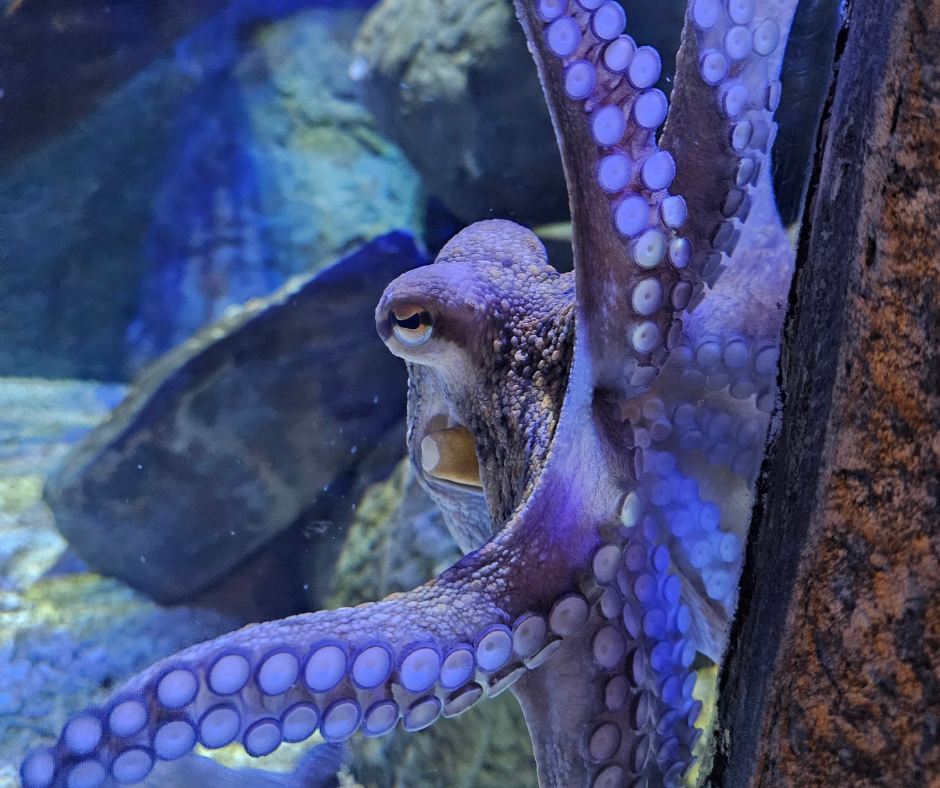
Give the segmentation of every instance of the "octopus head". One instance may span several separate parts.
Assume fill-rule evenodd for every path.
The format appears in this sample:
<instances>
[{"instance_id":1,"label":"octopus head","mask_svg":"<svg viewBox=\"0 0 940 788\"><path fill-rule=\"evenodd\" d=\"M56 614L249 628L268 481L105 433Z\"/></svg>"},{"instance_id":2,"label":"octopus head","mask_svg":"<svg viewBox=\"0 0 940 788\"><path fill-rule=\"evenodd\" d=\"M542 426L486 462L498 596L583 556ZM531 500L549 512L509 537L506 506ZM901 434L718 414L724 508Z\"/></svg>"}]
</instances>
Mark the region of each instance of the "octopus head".
<instances>
[{"instance_id":1,"label":"octopus head","mask_svg":"<svg viewBox=\"0 0 940 788\"><path fill-rule=\"evenodd\" d=\"M563 400L573 341L574 285L571 275L562 275L549 265L543 245L533 233L511 222L496 220L477 223L458 234L442 250L434 264L405 274L389 284L376 310L377 330L391 352L410 363L409 448L430 487L459 493L460 488L483 488L492 523L498 528L525 497L544 459Z\"/></svg>"}]
</instances>

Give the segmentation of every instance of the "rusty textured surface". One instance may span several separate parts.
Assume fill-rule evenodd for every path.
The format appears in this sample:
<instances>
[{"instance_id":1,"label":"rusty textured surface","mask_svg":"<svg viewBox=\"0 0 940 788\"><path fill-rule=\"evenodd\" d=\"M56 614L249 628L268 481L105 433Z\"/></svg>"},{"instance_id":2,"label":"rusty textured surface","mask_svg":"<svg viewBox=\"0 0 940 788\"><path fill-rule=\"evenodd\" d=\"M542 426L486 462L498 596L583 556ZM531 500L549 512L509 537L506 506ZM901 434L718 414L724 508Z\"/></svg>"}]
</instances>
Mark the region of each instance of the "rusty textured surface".
<instances>
[{"instance_id":1,"label":"rusty textured surface","mask_svg":"<svg viewBox=\"0 0 940 788\"><path fill-rule=\"evenodd\" d=\"M817 785L889 786L940 785L940 421L940 121L940 1L918 0L896 4L873 2L856 9L844 67L853 68L851 46L862 48L869 36L880 35L888 47L883 82L868 85L870 101L835 105L831 121L852 124L854 114L868 111L862 134L845 136L845 126L833 127L820 186L816 226L809 242L810 267L821 252L827 223L854 219L855 253L842 259L832 255L828 264L846 266L848 285L833 390L817 492L766 709L755 784L760 786ZM857 215L839 216L842 183L861 200ZM849 139L857 143L854 170L839 145ZM790 363L810 362L796 345Z\"/></svg>"},{"instance_id":2,"label":"rusty textured surface","mask_svg":"<svg viewBox=\"0 0 940 788\"><path fill-rule=\"evenodd\" d=\"M741 608L722 689L715 783L724 786L940 786L940 0L855 0L821 141L824 146L801 240L783 363L786 404L745 573Z\"/></svg>"}]
</instances>

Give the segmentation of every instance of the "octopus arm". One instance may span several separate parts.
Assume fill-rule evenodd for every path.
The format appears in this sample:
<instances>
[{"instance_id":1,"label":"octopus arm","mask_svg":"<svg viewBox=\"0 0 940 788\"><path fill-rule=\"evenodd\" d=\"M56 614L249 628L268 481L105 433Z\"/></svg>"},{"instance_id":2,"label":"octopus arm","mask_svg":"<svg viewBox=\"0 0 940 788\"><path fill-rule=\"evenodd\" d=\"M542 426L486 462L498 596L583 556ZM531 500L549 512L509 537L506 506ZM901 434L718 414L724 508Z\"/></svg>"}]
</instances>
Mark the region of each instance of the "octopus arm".
<instances>
[{"instance_id":1,"label":"octopus arm","mask_svg":"<svg viewBox=\"0 0 940 788\"><path fill-rule=\"evenodd\" d=\"M566 3L561 0L518 0L517 9L537 64L558 139L568 187L573 227L573 247L576 273L580 345L589 350L594 386L629 398L647 389L681 334L681 321L675 319L688 303L698 278L690 267L689 242L676 233L687 213L684 199L669 192L677 168L673 155L657 146L656 131L665 120L669 101L656 86L661 70L661 57L653 47L641 46L625 33L625 16L618 3L605 0Z\"/></svg>"},{"instance_id":2,"label":"octopus arm","mask_svg":"<svg viewBox=\"0 0 940 788\"><path fill-rule=\"evenodd\" d=\"M191 753L197 743L210 750L239 742L252 757L269 754L283 742L301 742L319 731L326 741L340 742L358 730L370 737L385 734L400 723L408 731L422 730L441 717L457 716L483 698L501 693L528 670L541 664L560 644L560 637L549 631L548 617L526 611L526 600L536 598L535 573L544 569L524 559L520 527L509 527L481 551L470 554L436 580L409 592L357 607L318 612L250 626L172 655L131 679L100 707L86 709L70 718L55 745L30 752L20 770L24 788L41 788L133 784L146 779L157 761L173 761Z\"/></svg>"},{"instance_id":3,"label":"octopus arm","mask_svg":"<svg viewBox=\"0 0 940 788\"><path fill-rule=\"evenodd\" d=\"M710 290L708 298L686 318L681 340L647 393L621 404L622 417L630 423L634 441L643 458L638 474L636 518L655 530L659 542L667 545L683 584L683 599L692 613L690 631L699 651L717 663L725 648L729 623L736 605L736 591L754 500L754 489L776 400L780 333L792 265L792 254L770 198L769 181L750 191L756 202L750 218L741 228L747 243L731 255L727 272Z\"/></svg>"},{"instance_id":4,"label":"octopus arm","mask_svg":"<svg viewBox=\"0 0 940 788\"><path fill-rule=\"evenodd\" d=\"M699 651L717 663L724 651L754 499L754 487L775 402L780 333L793 266L793 255L774 203L768 158L777 128L772 118L780 98L779 73L795 3L757 3L752 0L692 0L688 8L669 118L660 144L675 160L676 176L671 188L683 198L682 245L688 255L688 266L698 279L685 306L682 327L650 391L621 403L643 460L638 469L636 518L667 547L683 584L682 599L692 613L689 634Z\"/></svg>"},{"instance_id":5,"label":"octopus arm","mask_svg":"<svg viewBox=\"0 0 940 788\"><path fill-rule=\"evenodd\" d=\"M712 286L728 267L742 236L743 226L760 196L754 192L770 188L769 155L778 129L773 117L781 98L780 74L786 41L796 6L794 0L758 3L753 0L692 0L688 6L681 48L677 54L675 88L672 95L672 107L660 144L673 155L676 165L675 191L683 196L689 213L682 230L691 248L691 265L705 284ZM693 308L702 297L701 286L691 300Z\"/></svg>"}]
</instances>

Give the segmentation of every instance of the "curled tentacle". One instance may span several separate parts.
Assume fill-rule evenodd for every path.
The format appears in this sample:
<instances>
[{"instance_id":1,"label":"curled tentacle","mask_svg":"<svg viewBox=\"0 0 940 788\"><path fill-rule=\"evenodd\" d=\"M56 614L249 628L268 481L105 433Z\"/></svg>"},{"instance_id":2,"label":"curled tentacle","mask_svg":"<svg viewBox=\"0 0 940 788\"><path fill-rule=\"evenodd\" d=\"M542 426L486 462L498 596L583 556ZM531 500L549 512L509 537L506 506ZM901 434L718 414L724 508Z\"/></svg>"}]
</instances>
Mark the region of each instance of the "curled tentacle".
<instances>
[{"instance_id":1,"label":"curled tentacle","mask_svg":"<svg viewBox=\"0 0 940 788\"><path fill-rule=\"evenodd\" d=\"M660 74L661 58L653 47L640 46L624 33L626 20L619 4L610 0L519 0L516 7L533 49L557 133L569 189L579 312L586 333L578 338L590 352L594 385L630 397L647 389L681 334L682 324L674 316L683 309L696 279L689 268L691 246L676 233L688 215L684 198L669 193L677 166L672 154L658 147L654 133L665 120L669 101L655 86Z\"/></svg>"},{"instance_id":2,"label":"curled tentacle","mask_svg":"<svg viewBox=\"0 0 940 788\"><path fill-rule=\"evenodd\" d=\"M157 760L175 760L190 752L197 742L212 750L238 740L253 757L269 754L283 742L301 742L318 730L329 741L341 741L359 729L368 736L384 735L400 721L406 730L421 730L439 717L457 715L485 696L499 694L517 678L528 662L534 664L551 635L544 617L534 614L512 616L498 604L500 567L466 559L440 581L374 604L310 614L252 626L193 647L160 662L127 683L103 707L85 710L71 718L54 747L33 751L21 767L24 788L98 786L110 777L120 784L133 784L145 778Z\"/></svg>"}]
</instances>

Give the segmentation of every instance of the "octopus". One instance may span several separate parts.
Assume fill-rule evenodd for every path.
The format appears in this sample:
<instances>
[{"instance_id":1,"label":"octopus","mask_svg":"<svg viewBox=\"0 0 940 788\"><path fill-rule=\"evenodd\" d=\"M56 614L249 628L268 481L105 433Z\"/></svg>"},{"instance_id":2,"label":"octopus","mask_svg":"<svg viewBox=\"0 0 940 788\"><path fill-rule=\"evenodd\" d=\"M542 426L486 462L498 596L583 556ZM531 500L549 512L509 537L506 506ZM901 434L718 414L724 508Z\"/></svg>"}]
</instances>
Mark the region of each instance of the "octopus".
<instances>
[{"instance_id":1,"label":"octopus","mask_svg":"<svg viewBox=\"0 0 940 788\"><path fill-rule=\"evenodd\" d=\"M708 748L697 685L704 670L720 665L734 611L755 487L777 397L778 348L794 259L774 205L769 172L784 46L796 3L767 0L692 0L687 11L671 103L660 89L661 56L627 36L624 9L613 0L517 0L517 11L536 61L562 153L572 214L575 271L559 274L535 234L507 220L484 221L462 231L443 248L434 264L408 272L389 284L375 312L378 332L390 351L405 360L410 374L408 452L417 477L440 507L465 557L438 577L412 591L356 607L311 613L251 626L184 650L135 676L105 703L71 716L54 745L31 750L20 768L24 788L82 788L142 782L158 762L238 742L254 757L320 733L327 742L425 728L509 689L521 704L533 743L542 788L656 788L689 784Z\"/></svg>"}]
</instances>

